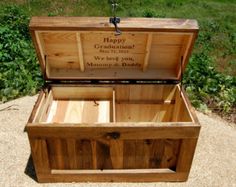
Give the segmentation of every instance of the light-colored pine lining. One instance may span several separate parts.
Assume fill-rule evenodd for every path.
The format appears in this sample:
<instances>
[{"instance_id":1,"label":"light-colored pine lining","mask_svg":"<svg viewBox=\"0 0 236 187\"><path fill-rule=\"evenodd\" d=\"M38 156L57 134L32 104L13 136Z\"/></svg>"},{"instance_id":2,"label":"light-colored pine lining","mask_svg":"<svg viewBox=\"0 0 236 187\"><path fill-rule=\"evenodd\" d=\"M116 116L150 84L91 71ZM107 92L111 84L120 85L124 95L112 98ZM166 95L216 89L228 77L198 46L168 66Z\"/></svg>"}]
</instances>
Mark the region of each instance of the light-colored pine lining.
<instances>
[{"instance_id":1,"label":"light-colored pine lining","mask_svg":"<svg viewBox=\"0 0 236 187\"><path fill-rule=\"evenodd\" d=\"M98 122L102 123L109 122L110 120L110 102L108 101L99 101L99 105L98 116Z\"/></svg>"},{"instance_id":2,"label":"light-colored pine lining","mask_svg":"<svg viewBox=\"0 0 236 187\"><path fill-rule=\"evenodd\" d=\"M67 106L65 117L63 122L72 122L70 123L82 122L82 113L84 105L85 104L84 101L69 101L68 108Z\"/></svg>"},{"instance_id":3,"label":"light-colored pine lining","mask_svg":"<svg viewBox=\"0 0 236 187\"><path fill-rule=\"evenodd\" d=\"M46 121L48 123L52 122L56 123L60 122L73 123L103 123L110 122L110 101L107 100L103 101L88 101L82 100L78 101L74 100L53 100L51 108L48 117Z\"/></svg>"},{"instance_id":4,"label":"light-colored pine lining","mask_svg":"<svg viewBox=\"0 0 236 187\"><path fill-rule=\"evenodd\" d=\"M51 108L49 112L48 117L46 121L48 123L52 122L54 117L56 113L57 107L58 102L57 101L53 101L51 107Z\"/></svg>"}]
</instances>

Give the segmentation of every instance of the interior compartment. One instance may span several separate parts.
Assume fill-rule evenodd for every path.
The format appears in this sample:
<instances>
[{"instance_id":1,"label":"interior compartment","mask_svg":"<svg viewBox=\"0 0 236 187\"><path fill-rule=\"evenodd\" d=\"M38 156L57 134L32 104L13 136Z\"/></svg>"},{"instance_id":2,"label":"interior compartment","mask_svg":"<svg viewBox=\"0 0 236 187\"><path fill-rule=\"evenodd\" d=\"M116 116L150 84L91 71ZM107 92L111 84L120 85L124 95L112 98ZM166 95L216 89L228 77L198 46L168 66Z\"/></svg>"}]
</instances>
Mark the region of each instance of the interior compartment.
<instances>
[{"instance_id":1,"label":"interior compartment","mask_svg":"<svg viewBox=\"0 0 236 187\"><path fill-rule=\"evenodd\" d=\"M112 122L113 118L112 113L113 115L112 108L113 103L112 101L113 89L110 87L84 87L53 87L52 88L47 95L43 105L41 106L44 108L42 114L41 112L41 117L38 117L39 121L49 123L97 123L95 122L101 123L105 123Z\"/></svg>"},{"instance_id":2,"label":"interior compartment","mask_svg":"<svg viewBox=\"0 0 236 187\"><path fill-rule=\"evenodd\" d=\"M53 86L51 89L41 101L41 106L39 106L35 121L46 123L98 123L121 122L192 122L191 113L187 106L184 95L182 93L178 85L147 85L143 84L135 85L119 84L121 85L99 86Z\"/></svg>"}]
</instances>

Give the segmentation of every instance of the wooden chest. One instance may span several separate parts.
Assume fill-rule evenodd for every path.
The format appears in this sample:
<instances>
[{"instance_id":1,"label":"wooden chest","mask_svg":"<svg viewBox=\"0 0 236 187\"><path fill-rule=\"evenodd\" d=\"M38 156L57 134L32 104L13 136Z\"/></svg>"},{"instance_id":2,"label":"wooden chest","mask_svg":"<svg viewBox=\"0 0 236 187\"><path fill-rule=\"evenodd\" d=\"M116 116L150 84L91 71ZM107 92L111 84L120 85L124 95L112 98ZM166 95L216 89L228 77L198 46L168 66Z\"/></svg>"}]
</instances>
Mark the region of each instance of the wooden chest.
<instances>
[{"instance_id":1,"label":"wooden chest","mask_svg":"<svg viewBox=\"0 0 236 187\"><path fill-rule=\"evenodd\" d=\"M117 37L114 33L114 26L109 23L109 18L49 17L33 17L30 23L30 30L47 86L42 90L36 103L26 127L30 143L33 160L37 176L39 182L107 181L131 182L160 181L183 181L187 180L200 130L200 126L197 118L180 83L182 75L187 63L198 32L198 26L196 20L170 19L129 18L122 19L119 25L122 34Z\"/></svg>"}]
</instances>

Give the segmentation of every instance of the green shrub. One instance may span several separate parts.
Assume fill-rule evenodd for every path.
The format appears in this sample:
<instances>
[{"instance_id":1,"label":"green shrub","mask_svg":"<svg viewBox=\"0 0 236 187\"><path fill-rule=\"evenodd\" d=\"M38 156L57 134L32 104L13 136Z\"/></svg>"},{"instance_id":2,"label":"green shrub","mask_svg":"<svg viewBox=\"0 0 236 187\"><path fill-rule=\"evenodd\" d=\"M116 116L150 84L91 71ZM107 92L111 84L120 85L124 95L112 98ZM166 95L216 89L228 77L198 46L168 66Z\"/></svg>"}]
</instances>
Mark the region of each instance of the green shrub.
<instances>
[{"instance_id":1,"label":"green shrub","mask_svg":"<svg viewBox=\"0 0 236 187\"><path fill-rule=\"evenodd\" d=\"M208 110L208 108L223 113L229 113L236 109L236 77L231 75L235 75L236 63L235 57L236 51L236 34L235 15L232 11L235 5L229 0L220 3L211 1L177 0L153 1L149 0L143 1L139 0L135 1L133 0L125 1L121 0L117 10L117 16L154 17L170 17L191 18L198 19L200 26L200 30L198 39L192 57L184 74L184 84L189 95L190 99L194 106L202 110ZM111 16L109 1L97 1L93 0L89 1L47 1L44 3L38 0L36 1L28 1L30 4L22 3L21 8L14 6L9 6L3 9L0 13L0 101L6 101L23 95L36 93L38 89L42 86L42 79L38 64L28 30L29 17L21 10L26 10L29 4L30 9L28 13L34 15L50 15L48 16L60 15L107 16ZM216 70L215 65L224 62L226 67L220 73Z\"/></svg>"},{"instance_id":2,"label":"green shrub","mask_svg":"<svg viewBox=\"0 0 236 187\"><path fill-rule=\"evenodd\" d=\"M203 110L207 110L206 104L211 109L220 112L226 113L230 112L232 108L236 106L236 77L225 75L221 73L217 72L212 64L212 60L206 52L201 52L193 55L188 66L186 71L184 75L184 83L186 87L187 93L189 94L191 102L194 106Z\"/></svg>"},{"instance_id":3,"label":"green shrub","mask_svg":"<svg viewBox=\"0 0 236 187\"><path fill-rule=\"evenodd\" d=\"M15 6L10 6L5 8L0 18L1 22L0 27L0 101L4 102L11 99L17 98L17 97L29 94L35 94L39 88L42 84L42 79L41 75L32 44L29 33L28 28L29 19L20 9Z\"/></svg>"}]
</instances>

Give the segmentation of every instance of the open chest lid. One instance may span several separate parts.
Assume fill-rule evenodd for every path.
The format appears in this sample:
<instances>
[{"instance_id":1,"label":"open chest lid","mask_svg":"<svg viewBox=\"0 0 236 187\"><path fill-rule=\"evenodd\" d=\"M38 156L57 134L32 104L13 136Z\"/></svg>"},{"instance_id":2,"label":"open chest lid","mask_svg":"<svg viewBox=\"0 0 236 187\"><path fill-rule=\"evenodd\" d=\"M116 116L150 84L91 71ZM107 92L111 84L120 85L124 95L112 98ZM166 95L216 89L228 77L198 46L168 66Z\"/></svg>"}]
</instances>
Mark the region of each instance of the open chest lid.
<instances>
[{"instance_id":1,"label":"open chest lid","mask_svg":"<svg viewBox=\"0 0 236 187\"><path fill-rule=\"evenodd\" d=\"M32 17L30 24L30 30L45 80L180 80L181 76L188 62L198 31L198 25L196 20L182 19L133 18L122 18L118 26L122 33L119 37L115 35L114 25L109 23L109 17Z\"/></svg>"}]
</instances>

